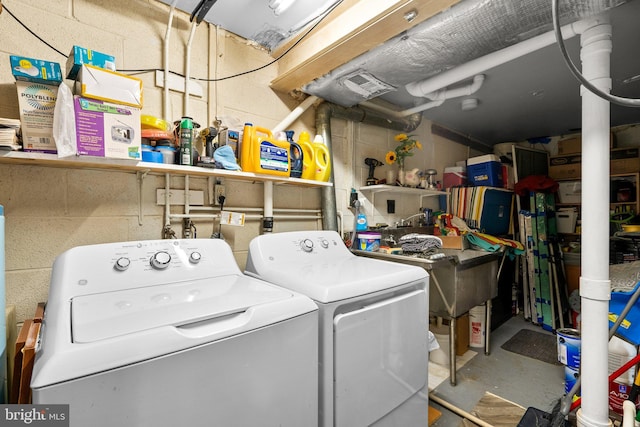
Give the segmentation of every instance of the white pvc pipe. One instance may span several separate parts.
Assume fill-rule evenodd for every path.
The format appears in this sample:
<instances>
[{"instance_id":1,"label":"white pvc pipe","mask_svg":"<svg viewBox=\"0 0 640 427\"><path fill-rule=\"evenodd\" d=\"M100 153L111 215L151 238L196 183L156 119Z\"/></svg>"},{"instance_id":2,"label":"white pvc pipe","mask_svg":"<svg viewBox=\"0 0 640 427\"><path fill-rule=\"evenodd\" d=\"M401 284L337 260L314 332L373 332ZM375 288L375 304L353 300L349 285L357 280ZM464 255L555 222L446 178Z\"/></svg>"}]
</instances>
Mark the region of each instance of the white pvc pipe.
<instances>
[{"instance_id":1,"label":"white pvc pipe","mask_svg":"<svg viewBox=\"0 0 640 427\"><path fill-rule=\"evenodd\" d=\"M313 96L309 96L303 101L293 110L277 125L271 130L275 134L276 132L283 131L289 126L305 111L315 102L320 98Z\"/></svg>"},{"instance_id":2,"label":"white pvc pipe","mask_svg":"<svg viewBox=\"0 0 640 427\"><path fill-rule=\"evenodd\" d=\"M273 181L264 181L264 217L269 217L273 218Z\"/></svg>"},{"instance_id":3,"label":"white pvc pipe","mask_svg":"<svg viewBox=\"0 0 640 427\"><path fill-rule=\"evenodd\" d=\"M409 83L405 87L410 94L414 96L424 96L445 87L484 72L487 70L515 59L555 43L555 37L554 30L550 32L525 40L517 44L486 55L439 74L431 78L421 81ZM585 22L579 22L566 25L562 27L563 39L571 38L578 34Z\"/></svg>"},{"instance_id":4,"label":"white pvc pipe","mask_svg":"<svg viewBox=\"0 0 640 427\"><path fill-rule=\"evenodd\" d=\"M582 108L582 185L586 190L582 196L582 235L580 291L582 320L581 329L581 371L589 374L581 376L582 405L577 415L577 426L607 427L612 425L608 415L608 357L609 323L608 318L610 294L609 265L609 167L610 103L581 87ZM611 29L607 18L603 17L597 23L583 32L581 39L582 72L586 79L601 90L608 93L611 89L610 66L610 55L612 50Z\"/></svg>"},{"instance_id":5,"label":"white pvc pipe","mask_svg":"<svg viewBox=\"0 0 640 427\"><path fill-rule=\"evenodd\" d=\"M169 107L170 106L169 89L169 83L168 79L169 71L170 36L171 32L173 19L177 0L174 0L171 5L167 27L165 32L163 52L164 60L163 91L163 101L164 105L163 112L163 117L166 122L171 123Z\"/></svg>"},{"instance_id":6,"label":"white pvc pipe","mask_svg":"<svg viewBox=\"0 0 640 427\"><path fill-rule=\"evenodd\" d=\"M190 117L189 110L189 103L190 99L189 90L189 86L191 63L191 56L192 44L194 37L197 24L195 20L192 23L190 34L186 45L185 64L185 75L184 88L183 111L183 116Z\"/></svg>"},{"instance_id":7,"label":"white pvc pipe","mask_svg":"<svg viewBox=\"0 0 640 427\"><path fill-rule=\"evenodd\" d=\"M623 420L622 427L635 427L636 408L634 403L629 400L625 400L623 403Z\"/></svg>"},{"instance_id":8,"label":"white pvc pipe","mask_svg":"<svg viewBox=\"0 0 640 427\"><path fill-rule=\"evenodd\" d=\"M360 104L374 110L384 113L393 117L400 118L404 117L433 108L437 107L443 104L446 100L458 97L471 95L480 89L485 79L485 75L479 74L473 77L473 81L471 84L461 87L453 89L441 89L435 92L419 95L419 96L431 99L431 101L424 104L401 111L394 110L369 101L365 101Z\"/></svg>"}]
</instances>

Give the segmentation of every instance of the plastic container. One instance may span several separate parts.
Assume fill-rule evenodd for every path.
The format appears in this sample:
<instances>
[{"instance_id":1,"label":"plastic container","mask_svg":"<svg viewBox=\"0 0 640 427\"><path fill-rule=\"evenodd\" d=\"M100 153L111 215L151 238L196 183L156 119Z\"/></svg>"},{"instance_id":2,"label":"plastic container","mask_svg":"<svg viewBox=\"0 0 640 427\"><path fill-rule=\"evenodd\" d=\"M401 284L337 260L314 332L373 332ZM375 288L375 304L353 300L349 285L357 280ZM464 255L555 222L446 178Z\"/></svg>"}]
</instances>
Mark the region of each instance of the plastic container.
<instances>
[{"instance_id":1,"label":"plastic container","mask_svg":"<svg viewBox=\"0 0 640 427\"><path fill-rule=\"evenodd\" d=\"M461 166L457 166L453 167L445 167L443 174L443 186L445 189L450 188L456 186L461 186L467 184L467 179L466 168Z\"/></svg>"},{"instance_id":2,"label":"plastic container","mask_svg":"<svg viewBox=\"0 0 640 427\"><path fill-rule=\"evenodd\" d=\"M609 357L608 358L608 374L612 373L637 355L637 348L633 345L613 335L610 340L608 346ZM617 378L616 381L627 385L632 385L635 377L635 367L632 367Z\"/></svg>"},{"instance_id":3,"label":"plastic container","mask_svg":"<svg viewBox=\"0 0 640 427\"><path fill-rule=\"evenodd\" d=\"M175 162L175 155L176 151L174 147L168 146L157 146L156 149L157 152L161 153L163 160L162 162L166 164L174 164Z\"/></svg>"},{"instance_id":4,"label":"plastic container","mask_svg":"<svg viewBox=\"0 0 640 427\"><path fill-rule=\"evenodd\" d=\"M469 310L469 316L470 338L469 347L480 348L485 347L486 325L486 305L479 305Z\"/></svg>"},{"instance_id":5,"label":"plastic container","mask_svg":"<svg viewBox=\"0 0 640 427\"><path fill-rule=\"evenodd\" d=\"M245 123L242 140L240 165L243 171L267 174L281 176L290 176L290 146L289 142L285 141L276 140L269 129L259 127L255 127L250 123Z\"/></svg>"},{"instance_id":6,"label":"plastic container","mask_svg":"<svg viewBox=\"0 0 640 427\"><path fill-rule=\"evenodd\" d=\"M581 344L580 333L578 330L569 328L564 328L556 330L557 336L558 361L571 368L578 369L580 368L581 351Z\"/></svg>"},{"instance_id":7,"label":"plastic container","mask_svg":"<svg viewBox=\"0 0 640 427\"><path fill-rule=\"evenodd\" d=\"M313 180L319 181L328 182L330 177L330 156L329 151L321 135L316 135L312 144L314 155L314 164L315 170Z\"/></svg>"},{"instance_id":8,"label":"plastic container","mask_svg":"<svg viewBox=\"0 0 640 427\"><path fill-rule=\"evenodd\" d=\"M494 155L484 155L482 156L474 157L467 160L467 173L468 181L475 186L484 186L503 187L502 170L501 164L498 157Z\"/></svg>"},{"instance_id":9,"label":"plastic container","mask_svg":"<svg viewBox=\"0 0 640 427\"><path fill-rule=\"evenodd\" d=\"M576 225L578 215L577 210L570 208L563 208L556 211L557 229L558 233L574 233Z\"/></svg>"},{"instance_id":10,"label":"plastic container","mask_svg":"<svg viewBox=\"0 0 640 427\"><path fill-rule=\"evenodd\" d=\"M315 179L315 173L314 150L312 144L310 140L310 136L308 132L302 131L298 140L298 145L302 148L303 162L303 167L302 171L301 178L311 180Z\"/></svg>"},{"instance_id":11,"label":"plastic container","mask_svg":"<svg viewBox=\"0 0 640 427\"><path fill-rule=\"evenodd\" d=\"M375 252L379 250L380 246L381 234L372 232L358 232L359 245L359 249L364 251Z\"/></svg>"}]
</instances>

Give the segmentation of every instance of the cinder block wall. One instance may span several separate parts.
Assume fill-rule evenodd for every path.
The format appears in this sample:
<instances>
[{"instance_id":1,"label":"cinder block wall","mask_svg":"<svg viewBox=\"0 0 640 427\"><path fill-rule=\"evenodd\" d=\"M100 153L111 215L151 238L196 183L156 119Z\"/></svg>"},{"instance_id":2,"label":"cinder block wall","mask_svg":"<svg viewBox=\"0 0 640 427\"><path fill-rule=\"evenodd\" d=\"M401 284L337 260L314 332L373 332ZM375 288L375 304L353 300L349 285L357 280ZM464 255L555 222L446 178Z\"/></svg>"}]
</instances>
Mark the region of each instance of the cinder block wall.
<instances>
[{"instance_id":1,"label":"cinder block wall","mask_svg":"<svg viewBox=\"0 0 640 427\"><path fill-rule=\"evenodd\" d=\"M156 189L165 187L165 176L149 174L142 178L130 172L0 164L0 204L4 205L6 218L6 263L7 303L16 305L18 322L32 315L38 301L46 301L52 264L60 253L74 246L111 242L162 238L164 207L156 203ZM8 57L13 54L59 62L63 67L73 44L115 55L118 70L142 70L163 68L163 44L169 13L169 7L154 0L97 2L88 0L61 0L42 2L38 0L15 0L2 2L18 19L63 54L57 53L29 33L5 10L0 17L0 117L19 118L14 81ZM190 98L188 114L205 127L218 117L231 126L250 121L265 127L275 127L299 102L269 89L269 83L277 74L276 64L260 71L240 77L216 82L199 81L205 96ZM348 208L349 189L364 186L368 171L363 158L374 157L383 161L386 152L395 146L393 131L334 119L332 123L335 189L344 232L352 230L353 214ZM268 53L245 40L214 26L203 23L197 27L192 47L191 76L203 79L216 79L261 66L273 60ZM470 155L465 147L432 136L425 121L415 133L425 147L408 164L413 167L442 169ZM321 209L321 190L277 184L274 188L274 208ZM191 27L188 14L177 11L171 29L169 69L184 74L185 47ZM226 180L227 206L258 208L263 204L263 184ZM383 222L389 223L417 212L419 198L405 196L397 198L395 216L386 213L386 202L380 197L373 208L361 194L370 223ZM245 265L248 242L260 233L261 221L252 220L243 228L223 227L222 232L232 248L241 269ZM155 72L135 72L144 84L144 113L164 118L162 88L155 87ZM321 228L321 223L313 220L276 220L274 232ZM177 120L184 114L184 95L171 91L167 118ZM314 111L311 107L291 127L298 136L303 129L314 135ZM198 238L209 238L219 227L207 219L194 219ZM209 181L205 178L189 177L189 188L204 191L206 204ZM170 188L185 189L185 177L171 176ZM182 233L181 221L175 220L171 226L179 237ZM387 166L376 169L376 177L385 178ZM182 206L172 206L171 213L183 213Z\"/></svg>"}]
</instances>

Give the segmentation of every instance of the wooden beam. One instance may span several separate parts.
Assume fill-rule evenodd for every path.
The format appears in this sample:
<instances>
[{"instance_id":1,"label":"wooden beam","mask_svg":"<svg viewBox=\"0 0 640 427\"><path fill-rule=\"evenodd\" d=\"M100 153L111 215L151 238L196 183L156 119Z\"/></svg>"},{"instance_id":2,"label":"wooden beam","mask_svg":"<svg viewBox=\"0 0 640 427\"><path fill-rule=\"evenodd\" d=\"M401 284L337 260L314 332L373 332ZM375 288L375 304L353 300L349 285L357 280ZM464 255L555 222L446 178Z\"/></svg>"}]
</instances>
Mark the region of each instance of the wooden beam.
<instances>
[{"instance_id":1,"label":"wooden beam","mask_svg":"<svg viewBox=\"0 0 640 427\"><path fill-rule=\"evenodd\" d=\"M278 76L270 83L273 89L282 92L290 92L342 65L406 30L426 20L459 2L460 0L346 0L331 13L331 15L282 58L278 62ZM410 23L404 17L404 15L414 10L418 14ZM290 44L272 53L274 57L279 56Z\"/></svg>"}]
</instances>

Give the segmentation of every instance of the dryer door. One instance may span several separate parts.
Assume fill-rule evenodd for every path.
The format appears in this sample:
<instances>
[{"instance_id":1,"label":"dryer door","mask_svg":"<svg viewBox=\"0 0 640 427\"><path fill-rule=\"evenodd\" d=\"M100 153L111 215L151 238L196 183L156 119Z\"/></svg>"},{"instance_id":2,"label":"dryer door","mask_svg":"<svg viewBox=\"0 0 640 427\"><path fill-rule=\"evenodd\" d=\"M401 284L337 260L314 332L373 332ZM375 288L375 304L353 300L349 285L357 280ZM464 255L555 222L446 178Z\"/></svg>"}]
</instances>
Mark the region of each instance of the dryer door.
<instances>
[{"instance_id":1,"label":"dryer door","mask_svg":"<svg viewBox=\"0 0 640 427\"><path fill-rule=\"evenodd\" d=\"M381 301L358 310L338 315L334 319L334 389L335 427L369 426L399 406L426 385L428 369L428 317L427 296L425 290L418 290L407 294Z\"/></svg>"}]
</instances>

